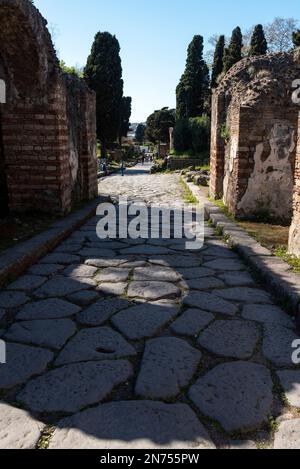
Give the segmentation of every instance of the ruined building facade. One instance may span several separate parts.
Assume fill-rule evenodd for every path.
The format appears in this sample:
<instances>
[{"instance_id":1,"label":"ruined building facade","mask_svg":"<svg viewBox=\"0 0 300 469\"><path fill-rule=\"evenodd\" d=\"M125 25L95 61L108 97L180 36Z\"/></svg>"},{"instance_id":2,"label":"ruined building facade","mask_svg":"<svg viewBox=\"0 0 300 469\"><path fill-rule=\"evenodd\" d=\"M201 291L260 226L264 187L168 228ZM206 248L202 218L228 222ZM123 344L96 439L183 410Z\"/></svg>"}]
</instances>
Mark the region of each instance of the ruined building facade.
<instances>
[{"instance_id":1,"label":"ruined building facade","mask_svg":"<svg viewBox=\"0 0 300 469\"><path fill-rule=\"evenodd\" d=\"M47 22L29 0L0 0L0 81L2 88L2 99L0 121L0 191L1 215L11 211L20 211L33 209L62 214L68 213L78 201L91 199L97 195L97 158L95 97L83 81L76 77L67 75L61 72L51 38L46 26ZM3 99L3 87L5 87L5 99Z\"/></svg>"},{"instance_id":2,"label":"ruined building facade","mask_svg":"<svg viewBox=\"0 0 300 469\"><path fill-rule=\"evenodd\" d=\"M232 214L241 219L259 219L271 218L281 223L291 224L290 251L296 254L300 254L300 136L299 117L300 105L293 100L293 82L300 78L300 49L290 53L269 55L244 59L233 67L223 79L213 96L212 117L211 166L211 181L210 192L212 197L216 199L222 198Z\"/></svg>"}]
</instances>

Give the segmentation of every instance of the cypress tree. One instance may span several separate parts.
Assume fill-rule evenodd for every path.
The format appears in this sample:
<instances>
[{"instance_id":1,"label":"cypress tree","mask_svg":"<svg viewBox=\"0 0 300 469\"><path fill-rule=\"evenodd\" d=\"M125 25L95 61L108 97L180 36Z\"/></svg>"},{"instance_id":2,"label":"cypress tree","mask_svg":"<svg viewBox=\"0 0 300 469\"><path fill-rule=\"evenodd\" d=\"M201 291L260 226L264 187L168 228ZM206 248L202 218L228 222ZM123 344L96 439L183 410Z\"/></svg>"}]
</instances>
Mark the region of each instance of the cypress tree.
<instances>
[{"instance_id":1,"label":"cypress tree","mask_svg":"<svg viewBox=\"0 0 300 469\"><path fill-rule=\"evenodd\" d=\"M227 48L225 52L224 65L224 71L226 72L230 70L230 68L242 59L242 54L243 42L242 33L240 27L238 27L233 30L230 44L228 48Z\"/></svg>"},{"instance_id":2,"label":"cypress tree","mask_svg":"<svg viewBox=\"0 0 300 469\"><path fill-rule=\"evenodd\" d=\"M212 70L211 87L213 88L217 87L217 80L218 76L222 73L224 65L224 60L225 40L225 36L221 35L216 45L216 49L215 49L213 66Z\"/></svg>"},{"instance_id":3,"label":"cypress tree","mask_svg":"<svg viewBox=\"0 0 300 469\"><path fill-rule=\"evenodd\" d=\"M98 32L95 37L90 56L88 57L87 64L84 70L84 77L90 88L96 92L97 116L97 137L101 142L102 156L105 156L107 145L117 140L119 135L121 118L122 106L123 89L122 70L120 54L120 46L116 37L107 32L102 33Z\"/></svg>"},{"instance_id":4,"label":"cypress tree","mask_svg":"<svg viewBox=\"0 0 300 469\"><path fill-rule=\"evenodd\" d=\"M259 25L255 26L253 34L251 40L250 48L249 52L249 56L257 56L264 55L267 53L268 47L264 32L263 26L261 24L257 24Z\"/></svg>"},{"instance_id":5,"label":"cypress tree","mask_svg":"<svg viewBox=\"0 0 300 469\"><path fill-rule=\"evenodd\" d=\"M295 32L294 32L292 37L293 43L295 47L299 47L300 45L300 30L299 30Z\"/></svg>"},{"instance_id":6,"label":"cypress tree","mask_svg":"<svg viewBox=\"0 0 300 469\"><path fill-rule=\"evenodd\" d=\"M203 58L203 37L199 35L193 37L193 39L188 48L188 53L185 71L176 90L177 104L176 114L178 119L196 117L202 115L204 111L206 101L209 95L209 72L208 67Z\"/></svg>"},{"instance_id":7,"label":"cypress tree","mask_svg":"<svg viewBox=\"0 0 300 469\"><path fill-rule=\"evenodd\" d=\"M144 142L146 126L143 124L139 124L137 127L135 135L135 138L138 143L141 144Z\"/></svg>"}]
</instances>

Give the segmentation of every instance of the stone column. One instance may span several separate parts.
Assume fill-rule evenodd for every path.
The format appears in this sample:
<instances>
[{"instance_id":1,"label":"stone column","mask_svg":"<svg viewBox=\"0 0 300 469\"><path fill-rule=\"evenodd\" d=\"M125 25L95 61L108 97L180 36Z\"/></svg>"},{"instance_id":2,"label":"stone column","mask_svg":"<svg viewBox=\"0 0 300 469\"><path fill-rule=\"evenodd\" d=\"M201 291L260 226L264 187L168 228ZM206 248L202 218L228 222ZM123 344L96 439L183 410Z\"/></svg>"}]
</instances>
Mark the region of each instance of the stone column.
<instances>
[{"instance_id":1,"label":"stone column","mask_svg":"<svg viewBox=\"0 0 300 469\"><path fill-rule=\"evenodd\" d=\"M295 169L295 179L294 194L293 207L294 213L292 223L290 230L289 245L289 252L299 257L300 257L300 114L299 112L298 123L298 130L297 151Z\"/></svg>"},{"instance_id":2,"label":"stone column","mask_svg":"<svg viewBox=\"0 0 300 469\"><path fill-rule=\"evenodd\" d=\"M172 126L170 129L169 127L170 141L170 151L174 150L174 129Z\"/></svg>"}]
</instances>

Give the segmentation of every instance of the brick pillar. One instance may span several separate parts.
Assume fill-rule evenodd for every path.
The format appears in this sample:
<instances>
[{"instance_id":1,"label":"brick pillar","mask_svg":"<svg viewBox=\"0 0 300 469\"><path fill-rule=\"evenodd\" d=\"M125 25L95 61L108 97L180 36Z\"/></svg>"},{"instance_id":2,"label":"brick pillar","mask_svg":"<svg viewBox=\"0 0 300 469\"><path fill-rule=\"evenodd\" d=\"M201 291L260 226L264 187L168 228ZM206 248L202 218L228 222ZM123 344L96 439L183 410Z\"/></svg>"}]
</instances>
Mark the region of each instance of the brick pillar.
<instances>
[{"instance_id":1,"label":"brick pillar","mask_svg":"<svg viewBox=\"0 0 300 469\"><path fill-rule=\"evenodd\" d=\"M224 164L225 150L224 143L221 137L221 127L224 117L224 100L223 95L218 95L215 93L212 98L212 112L211 135L211 151L210 162L211 168L210 191L210 196L215 199L220 199L223 195Z\"/></svg>"},{"instance_id":2,"label":"brick pillar","mask_svg":"<svg viewBox=\"0 0 300 469\"><path fill-rule=\"evenodd\" d=\"M294 193L293 208L294 212L292 224L290 230L289 245L289 249L290 253L300 257L300 114L299 112L298 127L297 152L296 158L295 171L295 182Z\"/></svg>"}]
</instances>

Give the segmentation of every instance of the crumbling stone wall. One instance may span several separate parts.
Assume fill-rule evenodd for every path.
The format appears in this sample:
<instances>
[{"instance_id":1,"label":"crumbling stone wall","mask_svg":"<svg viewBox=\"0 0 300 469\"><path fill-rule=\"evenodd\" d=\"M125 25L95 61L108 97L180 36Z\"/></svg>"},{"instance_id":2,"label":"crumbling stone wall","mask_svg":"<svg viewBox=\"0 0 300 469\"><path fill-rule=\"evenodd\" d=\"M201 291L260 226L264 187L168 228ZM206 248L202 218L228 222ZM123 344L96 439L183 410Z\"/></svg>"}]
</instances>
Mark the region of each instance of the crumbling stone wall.
<instances>
[{"instance_id":1,"label":"crumbling stone wall","mask_svg":"<svg viewBox=\"0 0 300 469\"><path fill-rule=\"evenodd\" d=\"M2 135L9 208L14 211L36 209L54 213L68 213L76 202L86 199L90 199L97 195L97 170L95 97L82 80L63 74L60 69L47 26L47 22L29 0L0 0L0 77L6 81L7 95L6 104L1 104Z\"/></svg>"},{"instance_id":2,"label":"crumbling stone wall","mask_svg":"<svg viewBox=\"0 0 300 469\"><path fill-rule=\"evenodd\" d=\"M290 229L289 248L290 253L300 257L300 113L299 111L298 128L298 135L297 152L295 168L295 179L293 207L294 209L294 214L291 227Z\"/></svg>"},{"instance_id":3,"label":"crumbling stone wall","mask_svg":"<svg viewBox=\"0 0 300 469\"><path fill-rule=\"evenodd\" d=\"M292 101L292 82L300 76L299 50L287 54L277 54L260 57L244 59L231 69L219 86L213 96L212 122L211 179L210 191L213 198L223 198L225 203L237 218L248 219L267 216L289 224L292 217L292 205L297 132L298 108Z\"/></svg>"}]
</instances>

